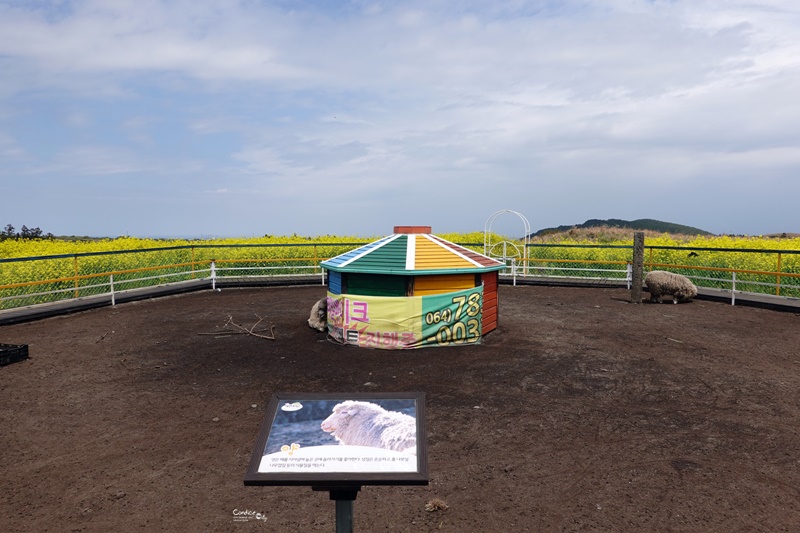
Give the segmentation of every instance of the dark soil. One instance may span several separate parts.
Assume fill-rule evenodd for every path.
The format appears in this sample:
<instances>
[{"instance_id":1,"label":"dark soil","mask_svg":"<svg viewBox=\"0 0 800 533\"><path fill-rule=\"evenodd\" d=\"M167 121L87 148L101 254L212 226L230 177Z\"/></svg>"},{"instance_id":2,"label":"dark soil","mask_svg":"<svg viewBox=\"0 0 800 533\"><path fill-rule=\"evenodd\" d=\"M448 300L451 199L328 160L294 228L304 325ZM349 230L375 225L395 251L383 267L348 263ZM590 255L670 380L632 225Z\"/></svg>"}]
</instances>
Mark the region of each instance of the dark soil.
<instances>
[{"instance_id":1,"label":"dark soil","mask_svg":"<svg viewBox=\"0 0 800 533\"><path fill-rule=\"evenodd\" d=\"M326 291L321 287L224 289L129 303L0 328L0 343L29 344L30 359L0 368L0 531L40 532L213 531L335 531L335 506L326 493L303 487L244 487L243 478L268 401L274 392L426 392L430 486L364 486L355 503L355 531L507 532L512 531L798 531L800 514L800 314L700 300L685 304L630 304L627 290L501 285L499 329L486 336L482 345L385 352L335 344L307 326L308 310ZM222 335L228 317L249 328L259 319L276 328L274 341L247 335ZM435 498L450 507L426 512L425 505Z\"/></svg>"}]
</instances>

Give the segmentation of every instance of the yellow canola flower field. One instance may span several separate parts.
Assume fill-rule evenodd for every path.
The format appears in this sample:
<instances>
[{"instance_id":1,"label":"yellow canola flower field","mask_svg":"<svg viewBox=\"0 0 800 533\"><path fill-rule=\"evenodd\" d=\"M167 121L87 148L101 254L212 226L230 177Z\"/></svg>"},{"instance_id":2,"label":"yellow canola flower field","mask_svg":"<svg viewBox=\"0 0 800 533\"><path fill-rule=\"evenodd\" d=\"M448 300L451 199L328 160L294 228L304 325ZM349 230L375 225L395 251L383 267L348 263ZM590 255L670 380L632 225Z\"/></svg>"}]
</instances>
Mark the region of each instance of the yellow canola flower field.
<instances>
[{"instance_id":1,"label":"yellow canola flower field","mask_svg":"<svg viewBox=\"0 0 800 533\"><path fill-rule=\"evenodd\" d=\"M678 237L650 232L645 235L645 270L666 269L684 274L692 278L697 285L728 290L732 288L733 270L737 271L736 276L737 290L795 297L800 297L800 238L781 238L717 236ZM562 236L546 241L534 239L529 254L529 264L535 272L553 275L546 267L577 268L586 267L585 261L594 261L607 264L627 262L631 260L632 238L604 239L602 245L589 238L567 239Z\"/></svg>"},{"instance_id":2,"label":"yellow canola flower field","mask_svg":"<svg viewBox=\"0 0 800 533\"><path fill-rule=\"evenodd\" d=\"M259 238L232 238L205 240L123 238L75 241L71 240L0 240L0 286L28 282L124 271L159 266L195 263L198 268L204 264L206 269L213 259L221 265L239 262L274 262L284 264L314 264L382 237L330 236L307 237L294 235L290 236L267 236ZM482 246L483 234L477 232L469 234L440 234L445 239L465 239L458 242L474 242ZM25 261L1 262L13 258L31 258Z\"/></svg>"}]
</instances>

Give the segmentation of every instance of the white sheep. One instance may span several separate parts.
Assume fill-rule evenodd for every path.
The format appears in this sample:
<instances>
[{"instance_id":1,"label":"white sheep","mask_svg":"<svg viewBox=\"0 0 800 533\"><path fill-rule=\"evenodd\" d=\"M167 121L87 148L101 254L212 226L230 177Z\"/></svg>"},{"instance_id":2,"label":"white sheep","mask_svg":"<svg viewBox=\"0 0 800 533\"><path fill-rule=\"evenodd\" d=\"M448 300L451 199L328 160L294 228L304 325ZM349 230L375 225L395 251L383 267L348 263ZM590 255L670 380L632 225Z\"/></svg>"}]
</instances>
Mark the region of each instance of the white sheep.
<instances>
[{"instance_id":1,"label":"white sheep","mask_svg":"<svg viewBox=\"0 0 800 533\"><path fill-rule=\"evenodd\" d=\"M662 303L662 296L668 295L672 296L673 303L677 304L680 301L689 301L697 295L697 288L688 278L682 275L665 271L650 271L645 278L645 283L650 294L650 298L652 302Z\"/></svg>"},{"instance_id":2,"label":"white sheep","mask_svg":"<svg viewBox=\"0 0 800 533\"><path fill-rule=\"evenodd\" d=\"M321 429L330 434L341 444L345 445L368 446L412 454L416 453L416 422L414 417L395 411L388 411L375 403L359 401L345 401L335 406L331 415L321 423Z\"/></svg>"},{"instance_id":3,"label":"white sheep","mask_svg":"<svg viewBox=\"0 0 800 533\"><path fill-rule=\"evenodd\" d=\"M327 298L322 298L314 304L311 310L309 319L307 320L310 327L320 331L327 331Z\"/></svg>"}]
</instances>

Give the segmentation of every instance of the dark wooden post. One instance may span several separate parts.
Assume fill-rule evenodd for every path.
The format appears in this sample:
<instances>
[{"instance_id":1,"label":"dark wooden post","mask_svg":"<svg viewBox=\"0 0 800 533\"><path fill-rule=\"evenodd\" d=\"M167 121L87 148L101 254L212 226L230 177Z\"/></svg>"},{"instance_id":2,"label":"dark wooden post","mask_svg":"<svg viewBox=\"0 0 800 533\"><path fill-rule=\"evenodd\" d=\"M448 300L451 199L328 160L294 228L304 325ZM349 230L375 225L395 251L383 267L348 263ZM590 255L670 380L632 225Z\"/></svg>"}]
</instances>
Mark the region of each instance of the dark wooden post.
<instances>
[{"instance_id":1,"label":"dark wooden post","mask_svg":"<svg viewBox=\"0 0 800 533\"><path fill-rule=\"evenodd\" d=\"M637 304L642 302L643 274L644 246L644 232L635 232L634 235L632 272L631 297L631 302Z\"/></svg>"}]
</instances>

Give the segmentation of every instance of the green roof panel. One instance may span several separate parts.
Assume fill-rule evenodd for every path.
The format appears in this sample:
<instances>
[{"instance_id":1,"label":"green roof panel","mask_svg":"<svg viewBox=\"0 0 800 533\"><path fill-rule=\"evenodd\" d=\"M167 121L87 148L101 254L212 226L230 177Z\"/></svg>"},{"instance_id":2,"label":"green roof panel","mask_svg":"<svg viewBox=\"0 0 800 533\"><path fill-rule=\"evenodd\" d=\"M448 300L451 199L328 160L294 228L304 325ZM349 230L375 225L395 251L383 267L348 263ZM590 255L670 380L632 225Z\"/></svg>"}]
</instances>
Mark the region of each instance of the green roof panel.
<instances>
[{"instance_id":1,"label":"green roof panel","mask_svg":"<svg viewBox=\"0 0 800 533\"><path fill-rule=\"evenodd\" d=\"M506 264L427 233L404 233L398 232L357 249L322 262L321 266L330 271L340 272L403 275L476 273L495 271L504 269Z\"/></svg>"}]
</instances>

